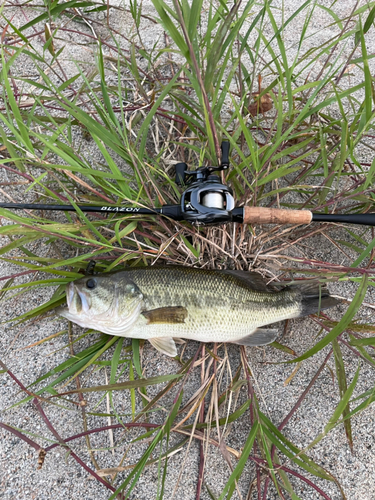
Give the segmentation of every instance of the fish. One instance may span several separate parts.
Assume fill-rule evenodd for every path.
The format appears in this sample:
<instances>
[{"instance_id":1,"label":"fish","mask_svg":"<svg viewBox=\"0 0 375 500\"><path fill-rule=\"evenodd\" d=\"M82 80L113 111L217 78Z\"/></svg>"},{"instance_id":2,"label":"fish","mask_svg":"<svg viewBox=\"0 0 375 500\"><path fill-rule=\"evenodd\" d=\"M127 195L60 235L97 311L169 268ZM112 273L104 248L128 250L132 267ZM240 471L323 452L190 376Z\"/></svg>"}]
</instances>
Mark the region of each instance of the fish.
<instances>
[{"instance_id":1,"label":"fish","mask_svg":"<svg viewBox=\"0 0 375 500\"><path fill-rule=\"evenodd\" d=\"M67 305L59 308L57 314L83 327L97 330L111 335L148 340L157 350L171 357L177 356L176 339L187 339L204 342L225 342L248 346L260 346L272 343L278 335L278 329L267 326L283 320L305 316L336 305L341 301L330 295L326 285L311 281L299 285L293 284L278 290L266 284L261 275L253 271L210 270L177 266L153 266L140 268L130 268L110 274L106 273L86 276L69 283L66 290Z\"/></svg>"}]
</instances>

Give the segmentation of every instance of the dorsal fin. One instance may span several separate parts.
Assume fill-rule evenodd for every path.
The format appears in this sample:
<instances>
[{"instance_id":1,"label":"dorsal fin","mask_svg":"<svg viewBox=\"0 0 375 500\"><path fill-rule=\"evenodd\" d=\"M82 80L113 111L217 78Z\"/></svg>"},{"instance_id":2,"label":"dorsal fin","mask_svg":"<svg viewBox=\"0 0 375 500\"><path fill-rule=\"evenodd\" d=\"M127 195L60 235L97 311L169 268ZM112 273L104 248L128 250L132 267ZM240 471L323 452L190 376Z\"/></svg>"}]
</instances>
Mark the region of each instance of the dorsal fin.
<instances>
[{"instance_id":1,"label":"dorsal fin","mask_svg":"<svg viewBox=\"0 0 375 500\"><path fill-rule=\"evenodd\" d=\"M224 270L223 273L226 274L231 275L237 278L242 281L248 286L254 290L262 292L274 292L273 287L267 285L264 278L258 273L253 271L233 270Z\"/></svg>"}]
</instances>

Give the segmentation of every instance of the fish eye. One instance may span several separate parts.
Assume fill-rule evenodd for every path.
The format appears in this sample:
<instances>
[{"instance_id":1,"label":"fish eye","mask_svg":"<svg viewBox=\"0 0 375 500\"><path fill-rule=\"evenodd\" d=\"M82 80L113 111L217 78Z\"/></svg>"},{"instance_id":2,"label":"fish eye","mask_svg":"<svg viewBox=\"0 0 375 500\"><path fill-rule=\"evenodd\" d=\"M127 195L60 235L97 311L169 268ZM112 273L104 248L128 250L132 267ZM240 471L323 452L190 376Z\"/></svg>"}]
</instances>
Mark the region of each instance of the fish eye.
<instances>
[{"instance_id":1,"label":"fish eye","mask_svg":"<svg viewBox=\"0 0 375 500\"><path fill-rule=\"evenodd\" d=\"M94 289L97 285L97 281L95 279L91 278L86 282L86 287L89 289Z\"/></svg>"}]
</instances>

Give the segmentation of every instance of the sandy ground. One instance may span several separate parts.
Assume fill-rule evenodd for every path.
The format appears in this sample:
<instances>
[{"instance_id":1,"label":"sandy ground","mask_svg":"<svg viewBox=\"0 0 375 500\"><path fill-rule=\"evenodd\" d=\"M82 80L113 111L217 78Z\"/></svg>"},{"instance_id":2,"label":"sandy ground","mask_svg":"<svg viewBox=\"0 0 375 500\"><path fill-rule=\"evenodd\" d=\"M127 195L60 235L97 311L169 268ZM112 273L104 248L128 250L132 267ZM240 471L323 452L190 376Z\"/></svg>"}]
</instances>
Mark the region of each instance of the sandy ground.
<instances>
[{"instance_id":1,"label":"sandy ground","mask_svg":"<svg viewBox=\"0 0 375 500\"><path fill-rule=\"evenodd\" d=\"M5 430L0 429L0 498L7 500L71 500L104 500L110 497L109 491L94 479L59 447L48 453L42 470L37 470L37 454L27 444ZM1 360L26 385L69 357L66 335L36 347L26 347L66 327L66 322L58 319L12 326L4 322L46 301L53 290L44 288L1 303ZM342 486L348 500L375 500L375 418L373 408L369 407L353 419L354 454L350 451L343 428L339 426L309 452L312 458L335 476ZM328 353L328 347L304 363L288 385L283 385L295 367L278 363L291 358L272 348L253 348L249 350L255 385L261 408L275 424L279 424L298 399ZM285 429L286 436L302 449L321 432L339 402L338 389L329 369L325 369L308 395ZM46 446L54 439L31 402L9 410L10 405L21 399L18 387L8 375L0 374L0 409L3 422L31 433L36 441ZM186 458L184 451L173 456L170 460L165 498L171 498L180 475L180 483L175 495L176 500L194 500L198 469L198 445L194 442ZM119 430L114 432L116 448L113 454L107 450L111 436L106 432L91 438L91 444L101 468L117 466L128 444L141 431L132 431L126 434ZM82 432L81 408L47 405L44 410L61 436L66 437ZM312 346L318 329L311 319L293 320L284 342L300 354ZM231 471L215 447L209 447L205 480L215 496L219 496ZM57 45L67 43L64 55L65 69L69 76L75 73L75 60L84 65L93 61L95 47L78 46L77 34L66 35L66 41L56 41ZM311 37L308 42L313 46L338 33L328 12L320 9L315 14L310 25ZM157 352L146 344L143 356L147 377L174 372L177 363ZM350 265L350 254L347 260L324 237L316 237L308 250L309 256ZM142 500L157 498L157 465L147 468L131 498ZM232 427L228 444L237 450L242 447L250 429L249 420L243 419ZM111 16L112 26L130 37L134 32L129 14L117 12ZM355 396L373 387L374 370L363 362ZM160 28L144 19L141 30L145 45L151 48L157 36L162 34ZM299 16L285 31L285 42L294 49L295 34L303 28L304 17ZM302 500L323 498L297 479L292 479L297 493ZM109 375L109 367L103 367L82 382L86 385L102 384ZM254 467L247 465L239 486L243 499L254 477ZM24 11L18 7L6 7L5 12L17 27L25 23ZM107 402L94 395L89 395L87 411L106 412ZM313 478L315 482L334 500L342 497L335 484ZM92 467L84 438L74 442L73 449L83 461ZM124 393L116 395L116 408L123 414L131 413L130 397ZM334 293L350 298L355 295L356 285L343 283L332 287ZM344 351L344 360L350 382L358 366L358 359ZM342 17L350 13L356 3L352 0L344 0L333 8ZM1 261L0 276L5 277L21 271L17 267ZM107 418L91 415L88 419L88 427L93 428L109 424ZM230 366L234 370L239 361L237 348L228 347ZM194 393L199 383L199 375L193 375L186 389L186 397ZM296 9L296 1L284 0L285 17ZM368 322L372 321L372 309L362 308L359 317ZM23 198L23 188L12 189L11 195L20 202ZM153 3L145 1L144 14L155 15ZM39 243L31 243L28 248L42 255L44 250ZM337 320L345 313L346 306L340 305L333 314ZM131 464L145 450L141 447L128 458ZM368 36L368 53L375 53L374 38ZM345 54L351 53L354 41L350 39L343 49ZM191 341L186 354L193 354L199 345ZM12 181L12 175L0 173L2 181ZM36 37L33 45L40 48L44 39ZM76 345L77 350L89 345L87 339ZM276 493L271 488L267 500L277 499ZM210 498L205 488L200 497L205 500ZM29 20L36 14L31 10L25 11ZM372 162L367 151L362 152L365 160ZM328 362L329 368L335 370L332 357ZM323 61L319 61L314 70L317 74ZM28 280L28 276L17 279L17 284ZM357 77L354 72L350 84L355 85ZM18 68L26 75L30 68ZM158 388L150 388L149 395L153 395ZM246 392L242 391L239 398L245 400ZM375 302L370 293L367 302ZM103 20L104 12L96 15ZM89 30L88 26L79 26L83 30ZM337 237L343 236L338 227ZM73 334L80 334L77 326ZM277 6L282 6L281 2L273 2ZM239 498L236 491L232 498Z\"/></svg>"}]
</instances>

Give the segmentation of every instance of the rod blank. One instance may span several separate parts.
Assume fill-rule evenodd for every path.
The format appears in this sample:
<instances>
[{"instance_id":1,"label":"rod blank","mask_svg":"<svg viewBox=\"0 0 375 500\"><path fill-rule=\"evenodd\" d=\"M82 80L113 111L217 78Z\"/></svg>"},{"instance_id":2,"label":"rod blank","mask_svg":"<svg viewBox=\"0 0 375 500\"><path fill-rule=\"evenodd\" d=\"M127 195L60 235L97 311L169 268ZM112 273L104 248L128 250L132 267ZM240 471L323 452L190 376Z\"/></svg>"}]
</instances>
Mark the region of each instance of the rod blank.
<instances>
[{"instance_id":1,"label":"rod blank","mask_svg":"<svg viewBox=\"0 0 375 500\"><path fill-rule=\"evenodd\" d=\"M109 205L105 206L85 205L77 205L82 212L100 212L121 213L144 214L150 214L161 213L161 209L157 208L151 209L137 207L119 206L113 206ZM0 208L13 209L41 210L56 211L76 211L75 207L71 205L36 204L32 203L17 204L11 203L0 203Z\"/></svg>"},{"instance_id":2,"label":"rod blank","mask_svg":"<svg viewBox=\"0 0 375 500\"><path fill-rule=\"evenodd\" d=\"M312 213L312 222L326 222L345 223L375 226L375 213L355 214L328 214Z\"/></svg>"}]
</instances>

